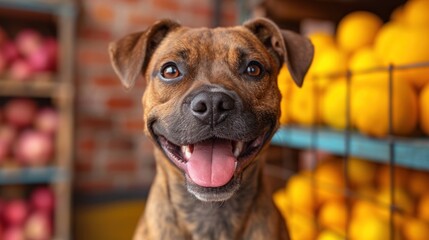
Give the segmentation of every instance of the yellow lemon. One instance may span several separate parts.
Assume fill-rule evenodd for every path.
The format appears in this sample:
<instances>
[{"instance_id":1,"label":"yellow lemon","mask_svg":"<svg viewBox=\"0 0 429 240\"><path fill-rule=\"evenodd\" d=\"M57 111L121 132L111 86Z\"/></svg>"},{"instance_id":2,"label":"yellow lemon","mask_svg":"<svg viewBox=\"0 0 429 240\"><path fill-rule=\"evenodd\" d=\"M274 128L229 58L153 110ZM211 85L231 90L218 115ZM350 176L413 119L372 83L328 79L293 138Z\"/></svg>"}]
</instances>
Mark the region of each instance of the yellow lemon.
<instances>
[{"instance_id":1,"label":"yellow lemon","mask_svg":"<svg viewBox=\"0 0 429 240\"><path fill-rule=\"evenodd\" d=\"M289 204L287 194L285 189L278 189L273 195L273 199L274 203L281 213L284 218L287 218L288 214L288 211L290 207Z\"/></svg>"},{"instance_id":2,"label":"yellow lemon","mask_svg":"<svg viewBox=\"0 0 429 240\"><path fill-rule=\"evenodd\" d=\"M378 165L373 162L353 157L348 160L347 170L349 179L351 184L356 187L363 187L368 186L374 183L377 172L377 166Z\"/></svg>"},{"instance_id":3,"label":"yellow lemon","mask_svg":"<svg viewBox=\"0 0 429 240\"><path fill-rule=\"evenodd\" d=\"M341 160L335 159L329 159L319 164L316 169L314 174L314 178L316 182L316 193L318 203L322 204L328 201L335 200L340 200L344 199L343 191L345 184L343 170L343 166Z\"/></svg>"},{"instance_id":4,"label":"yellow lemon","mask_svg":"<svg viewBox=\"0 0 429 240\"><path fill-rule=\"evenodd\" d=\"M378 196L378 191L372 182L370 185L360 186L355 190L359 195L364 197L367 199L376 199L377 194Z\"/></svg>"},{"instance_id":5,"label":"yellow lemon","mask_svg":"<svg viewBox=\"0 0 429 240\"><path fill-rule=\"evenodd\" d=\"M422 219L429 222L429 193L427 193L422 196L421 197L418 203L417 210L417 216Z\"/></svg>"},{"instance_id":6,"label":"yellow lemon","mask_svg":"<svg viewBox=\"0 0 429 240\"><path fill-rule=\"evenodd\" d=\"M352 89L355 91L351 94L351 106L352 120L357 129L363 133L371 136L380 137L386 136L389 132L389 93L388 81L379 81ZM418 115L417 96L413 88L407 82L396 78L393 82L393 110L392 114L393 128L393 133L399 135L409 135L414 132L417 126Z\"/></svg>"},{"instance_id":7,"label":"yellow lemon","mask_svg":"<svg viewBox=\"0 0 429 240\"><path fill-rule=\"evenodd\" d=\"M317 228L315 220L312 218L304 215L298 214L292 214L287 220L288 230L289 228L291 239L304 240L311 240L316 238L317 234Z\"/></svg>"},{"instance_id":8,"label":"yellow lemon","mask_svg":"<svg viewBox=\"0 0 429 240\"><path fill-rule=\"evenodd\" d=\"M429 235L429 223L420 219L415 218L411 218L409 219L408 220L404 222L403 231L404 238L408 240L426 240Z\"/></svg>"},{"instance_id":9,"label":"yellow lemon","mask_svg":"<svg viewBox=\"0 0 429 240\"><path fill-rule=\"evenodd\" d=\"M319 211L318 219L318 223L323 227L328 228L326 229L331 229L344 235L346 230L346 226L349 216L348 210L346 205L344 201L329 201L324 203L321 207Z\"/></svg>"},{"instance_id":10,"label":"yellow lemon","mask_svg":"<svg viewBox=\"0 0 429 240\"><path fill-rule=\"evenodd\" d=\"M405 190L402 188L394 188L394 202L398 209L402 212L409 215L413 213L414 211L414 200L410 194ZM377 200L384 206L389 206L392 204L391 193L390 188L382 188L378 196ZM383 208L380 212L383 216L383 213L387 218L389 215L389 209L387 208Z\"/></svg>"},{"instance_id":11,"label":"yellow lemon","mask_svg":"<svg viewBox=\"0 0 429 240\"><path fill-rule=\"evenodd\" d=\"M293 81L289 71L286 65L283 65L281 69L277 78L278 80L278 86L282 97L280 105L281 113L280 119L279 120L280 124L285 124L289 123L291 118L290 115L290 103L295 85Z\"/></svg>"},{"instance_id":12,"label":"yellow lemon","mask_svg":"<svg viewBox=\"0 0 429 240\"><path fill-rule=\"evenodd\" d=\"M373 44L375 37L377 33L381 27L383 22L378 16L372 13L364 11L356 11L358 12L353 12L345 16L340 22L338 26L337 33L337 41L340 47L347 52L352 52L360 48L365 46L369 46Z\"/></svg>"},{"instance_id":13,"label":"yellow lemon","mask_svg":"<svg viewBox=\"0 0 429 240\"><path fill-rule=\"evenodd\" d=\"M289 202L289 205L292 209L310 216L314 214L315 204L314 187L310 177L306 175L301 173L302 174L295 175L290 178L287 184L286 190L287 192L287 198Z\"/></svg>"},{"instance_id":14,"label":"yellow lemon","mask_svg":"<svg viewBox=\"0 0 429 240\"><path fill-rule=\"evenodd\" d=\"M375 51L370 47L363 47L355 52L351 58L349 62L349 67L352 72L352 81L353 85L370 83L376 81L382 81L388 79L388 74L387 70L377 69L383 66L381 59L379 59Z\"/></svg>"},{"instance_id":15,"label":"yellow lemon","mask_svg":"<svg viewBox=\"0 0 429 240\"><path fill-rule=\"evenodd\" d=\"M407 65L429 61L429 51L425 51L425 49L429 49L429 32L429 27L406 27L408 28L403 28L401 32L392 43L390 50L390 54L385 55L384 62L387 63L392 63L395 65ZM414 68L399 70L401 69L395 70L395 75L403 78L412 83L417 89L421 89L425 84L429 82L429 67L425 67L423 68Z\"/></svg>"},{"instance_id":16,"label":"yellow lemon","mask_svg":"<svg viewBox=\"0 0 429 240\"><path fill-rule=\"evenodd\" d=\"M426 193L429 193L428 185L429 181L429 174L428 172L420 171L413 171L413 172L409 174L407 185L407 188L410 192L412 194L416 197L418 197Z\"/></svg>"},{"instance_id":17,"label":"yellow lemon","mask_svg":"<svg viewBox=\"0 0 429 240\"><path fill-rule=\"evenodd\" d=\"M405 12L404 7L405 6L401 5L397 7L392 11L392 12L390 16L390 20L396 22L402 22L406 21L404 19Z\"/></svg>"},{"instance_id":18,"label":"yellow lemon","mask_svg":"<svg viewBox=\"0 0 429 240\"><path fill-rule=\"evenodd\" d=\"M314 74L318 77L323 77L328 75L332 75L345 74L347 67L347 62L348 58L345 52L342 51L338 48L334 46L328 46L318 54L317 58L315 58L311 67L309 71Z\"/></svg>"},{"instance_id":19,"label":"yellow lemon","mask_svg":"<svg viewBox=\"0 0 429 240\"><path fill-rule=\"evenodd\" d=\"M374 50L376 54L385 65L391 63L390 59L391 50L397 39L401 34L403 32L404 26L403 24L396 22L389 22L382 26L375 39L374 48Z\"/></svg>"},{"instance_id":20,"label":"yellow lemon","mask_svg":"<svg viewBox=\"0 0 429 240\"><path fill-rule=\"evenodd\" d=\"M420 93L419 97L420 115L420 126L422 131L428 135L429 135L429 84L426 84L426 85L422 90Z\"/></svg>"},{"instance_id":21,"label":"yellow lemon","mask_svg":"<svg viewBox=\"0 0 429 240\"><path fill-rule=\"evenodd\" d=\"M313 81L309 81L305 80L302 88L293 92L292 96L291 96L289 108L292 121L304 125L312 125L321 121L320 99L323 94L323 89Z\"/></svg>"},{"instance_id":22,"label":"yellow lemon","mask_svg":"<svg viewBox=\"0 0 429 240\"><path fill-rule=\"evenodd\" d=\"M342 235L330 230L323 230L322 233L321 231L317 237L317 240L343 240L345 239L344 235Z\"/></svg>"},{"instance_id":23,"label":"yellow lemon","mask_svg":"<svg viewBox=\"0 0 429 240\"><path fill-rule=\"evenodd\" d=\"M356 200L352 206L351 215L352 220L353 219L365 219L369 216L371 216L375 214L377 210L378 206L374 203L369 201L361 200L357 200L357 202Z\"/></svg>"},{"instance_id":24,"label":"yellow lemon","mask_svg":"<svg viewBox=\"0 0 429 240\"><path fill-rule=\"evenodd\" d=\"M323 32L317 32L310 34L308 37L312 43L314 47L314 59L317 59L322 51L327 48L334 47L335 45L335 40L333 35Z\"/></svg>"},{"instance_id":25,"label":"yellow lemon","mask_svg":"<svg viewBox=\"0 0 429 240\"><path fill-rule=\"evenodd\" d=\"M405 4L404 11L404 16L406 23L412 26L418 26L429 27L429 1L425 0L412 0L414 1L409 1Z\"/></svg>"},{"instance_id":26,"label":"yellow lemon","mask_svg":"<svg viewBox=\"0 0 429 240\"><path fill-rule=\"evenodd\" d=\"M346 106L347 100L346 102L347 90L347 81L336 81L329 86L323 96L321 103L321 114L323 122L332 127L338 129L345 129L347 122L347 118L346 113L347 108L352 106Z\"/></svg>"},{"instance_id":27,"label":"yellow lemon","mask_svg":"<svg viewBox=\"0 0 429 240\"><path fill-rule=\"evenodd\" d=\"M405 168L397 166L393 167L394 173L394 186L400 188L406 188L407 186L407 182L409 178L410 174L409 170ZM385 164L381 166L380 166L377 173L377 182L379 187L382 188L389 188L390 186L391 181L390 176L391 174L389 165Z\"/></svg>"},{"instance_id":28,"label":"yellow lemon","mask_svg":"<svg viewBox=\"0 0 429 240\"><path fill-rule=\"evenodd\" d=\"M390 226L388 219L385 219L372 214L363 219L352 219L349 227L350 239L353 240L363 240L361 239L370 240L374 240L389 239L391 231ZM399 239L399 235L398 230L394 231L394 239Z\"/></svg>"}]
</instances>

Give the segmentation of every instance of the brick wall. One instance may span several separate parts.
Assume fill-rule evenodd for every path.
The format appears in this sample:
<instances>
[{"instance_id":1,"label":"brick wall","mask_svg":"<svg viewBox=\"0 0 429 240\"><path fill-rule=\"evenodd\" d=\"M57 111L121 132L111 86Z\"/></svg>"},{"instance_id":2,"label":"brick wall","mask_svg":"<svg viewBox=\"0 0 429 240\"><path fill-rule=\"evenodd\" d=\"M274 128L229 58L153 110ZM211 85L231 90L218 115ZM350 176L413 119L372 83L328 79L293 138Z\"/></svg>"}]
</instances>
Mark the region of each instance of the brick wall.
<instances>
[{"instance_id":1,"label":"brick wall","mask_svg":"<svg viewBox=\"0 0 429 240\"><path fill-rule=\"evenodd\" d=\"M144 87L144 83L141 79L132 90L124 90L111 68L107 53L107 46L110 41L117 39L130 32L144 29L160 18L170 18L178 21L184 25L193 26L210 26L213 21L213 2L219 0L185 0L179 1L169 0L82 0L78 28L76 62L77 66L76 79L77 88L76 99L76 133L75 186L78 193L90 193L115 190L132 189L138 187L145 187L149 185L154 175L154 160L152 156L152 143L142 135L142 110L140 104L140 100ZM237 9L236 10L235 0L222 0L222 12L221 25L235 25Z\"/></svg>"}]
</instances>

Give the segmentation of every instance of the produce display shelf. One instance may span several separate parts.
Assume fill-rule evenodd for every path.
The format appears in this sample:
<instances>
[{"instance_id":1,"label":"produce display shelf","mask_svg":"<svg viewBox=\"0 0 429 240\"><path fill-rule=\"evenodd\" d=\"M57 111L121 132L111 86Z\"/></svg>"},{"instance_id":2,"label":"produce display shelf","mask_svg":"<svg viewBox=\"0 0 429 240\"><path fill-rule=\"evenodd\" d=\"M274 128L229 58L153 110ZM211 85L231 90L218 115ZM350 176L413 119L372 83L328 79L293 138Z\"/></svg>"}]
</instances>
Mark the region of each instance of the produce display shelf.
<instances>
[{"instance_id":1,"label":"produce display shelf","mask_svg":"<svg viewBox=\"0 0 429 240\"><path fill-rule=\"evenodd\" d=\"M60 85L58 82L54 81L49 77L41 77L44 78L42 81L38 80L22 82L0 78L0 96L15 96L44 97L55 97L58 93L58 89Z\"/></svg>"},{"instance_id":2,"label":"produce display shelf","mask_svg":"<svg viewBox=\"0 0 429 240\"><path fill-rule=\"evenodd\" d=\"M274 136L272 140L273 145L304 149L314 148L332 153L340 155L345 155L349 149L349 155L383 163L389 163L390 159L390 143L393 143L393 157L395 164L411 168L429 170L429 138L410 138L396 137L389 139L385 139L369 137L356 132L351 132L348 136L346 132L338 131L327 128L319 128L315 129L295 126L289 126L285 127L281 127ZM347 146L347 138L350 141Z\"/></svg>"},{"instance_id":3,"label":"produce display shelf","mask_svg":"<svg viewBox=\"0 0 429 240\"><path fill-rule=\"evenodd\" d=\"M20 9L35 12L55 14L56 15L67 14L71 15L75 13L75 11L72 2L69 1L57 0L13 0L15 1L8 0L0 0L0 8L16 9Z\"/></svg>"},{"instance_id":4,"label":"produce display shelf","mask_svg":"<svg viewBox=\"0 0 429 240\"><path fill-rule=\"evenodd\" d=\"M53 183L67 180L68 176L66 171L61 168L53 166L45 167L36 168L32 167L22 168L6 168L0 169L0 185L17 184L34 184Z\"/></svg>"}]
</instances>

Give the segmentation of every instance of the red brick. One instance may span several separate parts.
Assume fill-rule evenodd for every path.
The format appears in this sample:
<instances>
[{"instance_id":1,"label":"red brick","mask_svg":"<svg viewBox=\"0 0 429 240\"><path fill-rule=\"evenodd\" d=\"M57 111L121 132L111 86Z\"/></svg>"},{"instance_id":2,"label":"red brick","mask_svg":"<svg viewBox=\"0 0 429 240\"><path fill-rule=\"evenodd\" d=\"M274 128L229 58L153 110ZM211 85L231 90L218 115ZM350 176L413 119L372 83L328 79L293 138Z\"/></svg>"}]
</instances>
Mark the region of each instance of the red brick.
<instances>
[{"instance_id":1,"label":"red brick","mask_svg":"<svg viewBox=\"0 0 429 240\"><path fill-rule=\"evenodd\" d=\"M91 161L89 161L77 160L79 161L75 161L74 167L74 171L81 174L84 173L88 173L93 171L93 165Z\"/></svg>"},{"instance_id":2,"label":"red brick","mask_svg":"<svg viewBox=\"0 0 429 240\"><path fill-rule=\"evenodd\" d=\"M107 143L107 147L112 151L114 150L114 151L118 150L125 151L129 152L129 151L133 150L134 146L133 141L132 143L131 137L118 137L116 136L111 139L109 139Z\"/></svg>"},{"instance_id":3,"label":"red brick","mask_svg":"<svg viewBox=\"0 0 429 240\"><path fill-rule=\"evenodd\" d=\"M114 5L112 4L106 4L106 1L102 3L96 4L92 6L89 10L89 13L92 18L97 22L104 23L110 23L114 21L115 15Z\"/></svg>"},{"instance_id":4,"label":"red brick","mask_svg":"<svg viewBox=\"0 0 429 240\"><path fill-rule=\"evenodd\" d=\"M113 161L109 161L107 164L106 168L109 173L117 173L126 172L130 173L139 171L138 170L137 160L115 160Z\"/></svg>"},{"instance_id":5,"label":"red brick","mask_svg":"<svg viewBox=\"0 0 429 240\"><path fill-rule=\"evenodd\" d=\"M113 110L124 109L128 109L134 107L135 102L133 99L125 97L112 97L108 99L105 104L106 104L107 108Z\"/></svg>"},{"instance_id":6,"label":"red brick","mask_svg":"<svg viewBox=\"0 0 429 240\"><path fill-rule=\"evenodd\" d=\"M210 18L213 14L213 9L208 6L201 5L197 4L190 6L189 10L191 13L196 15L205 17Z\"/></svg>"},{"instance_id":7,"label":"red brick","mask_svg":"<svg viewBox=\"0 0 429 240\"><path fill-rule=\"evenodd\" d=\"M160 20L157 18L152 16L148 16L144 14L140 13L132 12L128 17L128 24L129 24L134 27L141 30L142 31L146 29L149 26L153 24L158 20Z\"/></svg>"},{"instance_id":8,"label":"red brick","mask_svg":"<svg viewBox=\"0 0 429 240\"><path fill-rule=\"evenodd\" d=\"M92 138L83 138L78 140L78 147L79 151L94 151L94 150L96 147L96 143L94 139Z\"/></svg>"},{"instance_id":9,"label":"red brick","mask_svg":"<svg viewBox=\"0 0 429 240\"><path fill-rule=\"evenodd\" d=\"M178 12L180 9L180 1L172 0L155 0L157 1L153 1L154 6L158 8L158 9L167 10L173 12Z\"/></svg>"},{"instance_id":10,"label":"red brick","mask_svg":"<svg viewBox=\"0 0 429 240\"><path fill-rule=\"evenodd\" d=\"M83 26L81 26L79 30L78 35L79 38L85 40L83 41L94 40L104 40L104 41L113 39L112 38L112 33L105 29L101 29L97 27L92 27L85 25Z\"/></svg>"},{"instance_id":11,"label":"red brick","mask_svg":"<svg viewBox=\"0 0 429 240\"><path fill-rule=\"evenodd\" d=\"M125 132L142 134L143 128L144 126L143 119L125 119L123 123L123 128L125 131Z\"/></svg>"},{"instance_id":12,"label":"red brick","mask_svg":"<svg viewBox=\"0 0 429 240\"><path fill-rule=\"evenodd\" d=\"M116 75L100 75L102 76L97 76L93 78L93 80L94 84L98 87L105 88L116 88L120 89L122 85L119 79Z\"/></svg>"},{"instance_id":13,"label":"red brick","mask_svg":"<svg viewBox=\"0 0 429 240\"><path fill-rule=\"evenodd\" d=\"M78 53L77 59L78 61L78 65L87 67L96 64L109 64L110 66L110 61L109 57L107 53L107 43L104 49L102 47L103 51L95 49L91 47L87 47L83 48L83 47L79 48Z\"/></svg>"},{"instance_id":14,"label":"red brick","mask_svg":"<svg viewBox=\"0 0 429 240\"><path fill-rule=\"evenodd\" d=\"M77 178L76 177L76 181L75 186L78 191L82 192L86 192L90 193L104 191L113 189L112 188L112 183L111 179L103 179L89 180L85 180Z\"/></svg>"},{"instance_id":15,"label":"red brick","mask_svg":"<svg viewBox=\"0 0 429 240\"><path fill-rule=\"evenodd\" d=\"M78 119L78 127L82 128L97 129L102 129L111 128L112 126L112 122L110 118L106 117L86 116L80 116Z\"/></svg>"}]
</instances>

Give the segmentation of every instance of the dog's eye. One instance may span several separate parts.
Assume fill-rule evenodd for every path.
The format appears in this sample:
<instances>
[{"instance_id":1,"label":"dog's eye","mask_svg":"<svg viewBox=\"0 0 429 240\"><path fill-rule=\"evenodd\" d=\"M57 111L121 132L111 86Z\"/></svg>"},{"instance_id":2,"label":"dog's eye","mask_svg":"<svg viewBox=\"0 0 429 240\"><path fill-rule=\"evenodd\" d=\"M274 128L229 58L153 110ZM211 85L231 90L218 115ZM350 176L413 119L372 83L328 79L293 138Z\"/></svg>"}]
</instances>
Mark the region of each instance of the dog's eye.
<instances>
[{"instance_id":1,"label":"dog's eye","mask_svg":"<svg viewBox=\"0 0 429 240\"><path fill-rule=\"evenodd\" d=\"M255 61L251 61L247 66L245 70L245 73L249 76L254 77L258 77L262 75L263 73L263 68L261 64L259 62Z\"/></svg>"},{"instance_id":2,"label":"dog's eye","mask_svg":"<svg viewBox=\"0 0 429 240\"><path fill-rule=\"evenodd\" d=\"M181 73L176 65L172 63L165 65L161 70L161 76L165 79L169 80L179 78L177 77L181 76Z\"/></svg>"}]
</instances>

